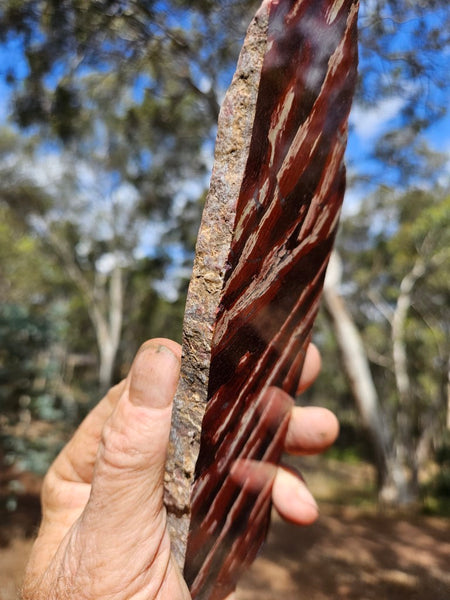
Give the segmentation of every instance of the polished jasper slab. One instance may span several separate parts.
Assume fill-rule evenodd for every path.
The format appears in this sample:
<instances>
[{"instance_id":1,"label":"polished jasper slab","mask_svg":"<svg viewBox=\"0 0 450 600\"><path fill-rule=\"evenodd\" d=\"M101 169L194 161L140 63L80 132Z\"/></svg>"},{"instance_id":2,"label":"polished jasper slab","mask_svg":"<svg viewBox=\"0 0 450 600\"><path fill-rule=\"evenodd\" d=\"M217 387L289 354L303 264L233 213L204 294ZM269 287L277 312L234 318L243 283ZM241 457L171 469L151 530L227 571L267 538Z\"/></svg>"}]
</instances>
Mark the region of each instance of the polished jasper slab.
<instances>
[{"instance_id":1,"label":"polished jasper slab","mask_svg":"<svg viewBox=\"0 0 450 600\"><path fill-rule=\"evenodd\" d=\"M318 306L327 263L332 249L345 187L344 155L347 133L347 121L356 79L358 2L353 0L264 1L249 29L233 81L221 111L211 185L197 244L195 265L186 308L184 331L182 376L176 399L166 482L166 500L176 556L183 568L194 599L222 600L232 591L241 572L252 562L266 534L270 516L271 485L284 442L291 403L271 390L273 385L295 394ZM236 464L248 477L236 482ZM192 476L196 479L189 498Z\"/></svg>"}]
</instances>

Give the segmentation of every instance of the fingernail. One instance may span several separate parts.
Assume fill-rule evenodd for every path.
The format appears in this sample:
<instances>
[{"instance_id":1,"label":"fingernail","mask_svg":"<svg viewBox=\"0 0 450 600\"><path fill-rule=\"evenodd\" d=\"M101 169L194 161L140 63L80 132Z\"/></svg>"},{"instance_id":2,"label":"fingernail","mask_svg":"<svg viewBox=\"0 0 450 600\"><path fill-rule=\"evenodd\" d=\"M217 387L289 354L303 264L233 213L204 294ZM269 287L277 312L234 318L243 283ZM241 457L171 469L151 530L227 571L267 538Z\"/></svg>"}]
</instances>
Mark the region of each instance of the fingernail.
<instances>
[{"instance_id":1,"label":"fingernail","mask_svg":"<svg viewBox=\"0 0 450 600\"><path fill-rule=\"evenodd\" d=\"M306 486L299 482L296 492L297 498L304 504L311 506L315 511L319 512L318 506L313 496Z\"/></svg>"},{"instance_id":2,"label":"fingernail","mask_svg":"<svg viewBox=\"0 0 450 600\"><path fill-rule=\"evenodd\" d=\"M139 349L137 353L136 358L142 353L151 352L154 354L166 353L173 357L179 364L179 359L177 355L167 346L163 344L157 342L157 341L152 340L144 343Z\"/></svg>"}]
</instances>

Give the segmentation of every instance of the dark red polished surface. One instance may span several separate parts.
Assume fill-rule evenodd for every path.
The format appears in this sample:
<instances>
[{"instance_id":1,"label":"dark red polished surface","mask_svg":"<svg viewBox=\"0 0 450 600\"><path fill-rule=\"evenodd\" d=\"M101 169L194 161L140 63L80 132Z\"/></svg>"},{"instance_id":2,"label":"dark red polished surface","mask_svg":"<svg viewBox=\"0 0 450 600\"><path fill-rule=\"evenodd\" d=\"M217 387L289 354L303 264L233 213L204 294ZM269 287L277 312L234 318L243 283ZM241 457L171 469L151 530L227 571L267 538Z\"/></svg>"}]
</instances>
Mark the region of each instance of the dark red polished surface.
<instances>
[{"instance_id":1,"label":"dark red polished surface","mask_svg":"<svg viewBox=\"0 0 450 600\"><path fill-rule=\"evenodd\" d=\"M291 402L270 390L276 385L290 394L295 394L318 306L326 268L333 244L345 187L345 170L343 159L346 143L347 121L355 85L357 60L356 26L358 3L353 0L314 0L298 1L280 0L269 5L270 14L267 51L264 59L248 161L237 204L234 230L223 291L214 329L207 404L192 500L191 525L186 556L185 575L194 599L222 600L233 590L240 574L252 561L265 537L269 521L271 488L275 471L272 467L259 472L257 486L237 483L233 473L237 461L248 459L276 465L282 452Z\"/></svg>"}]
</instances>

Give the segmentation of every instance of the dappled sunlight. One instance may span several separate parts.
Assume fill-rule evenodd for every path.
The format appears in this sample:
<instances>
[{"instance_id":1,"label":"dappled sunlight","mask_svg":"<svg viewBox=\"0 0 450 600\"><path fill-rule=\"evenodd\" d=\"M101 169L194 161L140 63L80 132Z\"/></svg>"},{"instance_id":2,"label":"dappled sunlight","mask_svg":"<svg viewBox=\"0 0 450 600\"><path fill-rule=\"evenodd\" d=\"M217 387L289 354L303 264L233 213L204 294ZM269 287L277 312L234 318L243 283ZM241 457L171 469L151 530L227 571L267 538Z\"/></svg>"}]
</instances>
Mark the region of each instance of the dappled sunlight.
<instances>
[{"instance_id":1,"label":"dappled sunlight","mask_svg":"<svg viewBox=\"0 0 450 600\"><path fill-rule=\"evenodd\" d=\"M274 512L268 541L261 554L240 584L236 600L329 600L335 597L344 600L447 600L450 581L448 566L450 559L450 520L419 515L380 514L373 503L362 507L349 503L343 507L338 491L346 490L349 498L353 492L357 501L359 487L367 481L367 465L352 465L331 461L314 459L306 476L313 491L325 497L326 479L330 482L332 491L328 493L328 500L319 502L321 515L314 525L302 528L284 523ZM39 520L38 483L33 480L34 493L19 498L17 510L9 514L1 513L0 526L0 600L14 600L32 542L32 536ZM334 473L334 480L323 473Z\"/></svg>"},{"instance_id":2,"label":"dappled sunlight","mask_svg":"<svg viewBox=\"0 0 450 600\"><path fill-rule=\"evenodd\" d=\"M450 587L448 568L450 557L450 522L444 519L419 516L401 517L395 514L383 515L376 511L327 503L320 506L321 514L317 523L309 527L293 529L274 515L271 533L266 548L241 583L237 600L297 600L301 598L315 600L329 600L335 598L346 600L377 600L381 599L410 600L447 600Z\"/></svg>"}]
</instances>

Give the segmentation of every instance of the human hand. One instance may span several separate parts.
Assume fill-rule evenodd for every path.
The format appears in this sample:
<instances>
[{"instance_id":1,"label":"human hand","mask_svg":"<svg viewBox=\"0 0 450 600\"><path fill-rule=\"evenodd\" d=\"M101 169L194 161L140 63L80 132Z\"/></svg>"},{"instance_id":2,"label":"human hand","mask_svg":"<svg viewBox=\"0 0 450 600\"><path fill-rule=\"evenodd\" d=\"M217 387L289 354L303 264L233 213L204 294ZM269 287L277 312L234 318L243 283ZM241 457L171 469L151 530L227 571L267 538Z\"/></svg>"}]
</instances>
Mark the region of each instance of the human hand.
<instances>
[{"instance_id":1,"label":"human hand","mask_svg":"<svg viewBox=\"0 0 450 600\"><path fill-rule=\"evenodd\" d=\"M163 477L171 419L172 400L177 386L181 350L178 344L169 340L155 339L143 345L135 359L127 379L111 389L103 399L86 418L50 468L45 478L42 493L43 520L29 561L22 593L23 600L187 600L191 596L171 554L163 498ZM292 411L286 442L286 451L309 454L322 451L334 441L338 429L336 417L324 409L295 407ZM317 506L302 480L290 471L279 467L275 479L272 492L274 505L283 517L300 524L311 523L317 516ZM305 389L317 375L320 367L320 358L316 349L311 345L307 354L300 388Z\"/></svg>"}]
</instances>

